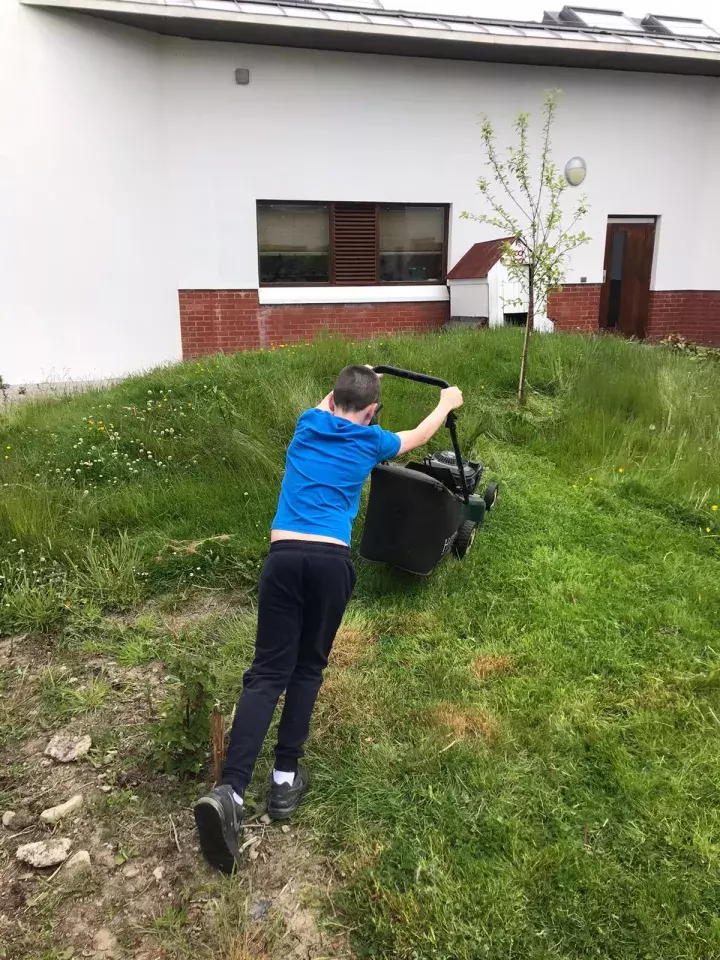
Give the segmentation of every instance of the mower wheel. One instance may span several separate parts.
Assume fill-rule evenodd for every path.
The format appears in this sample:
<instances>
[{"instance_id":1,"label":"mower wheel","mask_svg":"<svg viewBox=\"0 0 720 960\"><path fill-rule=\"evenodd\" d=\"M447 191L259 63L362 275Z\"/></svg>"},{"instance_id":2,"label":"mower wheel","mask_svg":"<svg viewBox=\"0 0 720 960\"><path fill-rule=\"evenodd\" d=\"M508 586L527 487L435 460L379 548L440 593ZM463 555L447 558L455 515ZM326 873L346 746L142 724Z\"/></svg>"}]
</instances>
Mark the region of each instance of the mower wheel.
<instances>
[{"instance_id":1,"label":"mower wheel","mask_svg":"<svg viewBox=\"0 0 720 960\"><path fill-rule=\"evenodd\" d=\"M458 559L463 559L473 545L478 525L477 523L468 520L462 523L459 529L453 548L455 555Z\"/></svg>"},{"instance_id":2,"label":"mower wheel","mask_svg":"<svg viewBox=\"0 0 720 960\"><path fill-rule=\"evenodd\" d=\"M491 511L497 502L499 495L499 483L495 482L491 482L487 484L484 494L484 498L487 510Z\"/></svg>"}]
</instances>

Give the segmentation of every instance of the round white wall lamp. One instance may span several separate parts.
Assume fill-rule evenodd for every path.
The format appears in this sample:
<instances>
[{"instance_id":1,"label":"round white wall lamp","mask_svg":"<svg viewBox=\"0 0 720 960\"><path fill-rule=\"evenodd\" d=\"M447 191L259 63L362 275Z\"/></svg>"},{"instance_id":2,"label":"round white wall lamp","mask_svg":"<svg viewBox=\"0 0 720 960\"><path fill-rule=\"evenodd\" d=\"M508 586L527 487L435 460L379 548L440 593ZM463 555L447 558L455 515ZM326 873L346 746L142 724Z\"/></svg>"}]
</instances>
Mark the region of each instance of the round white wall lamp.
<instances>
[{"instance_id":1,"label":"round white wall lamp","mask_svg":"<svg viewBox=\"0 0 720 960\"><path fill-rule=\"evenodd\" d=\"M575 187L580 186L586 178L587 174L587 166L585 160L580 157L574 157L567 162L565 169L565 177L569 185Z\"/></svg>"}]
</instances>

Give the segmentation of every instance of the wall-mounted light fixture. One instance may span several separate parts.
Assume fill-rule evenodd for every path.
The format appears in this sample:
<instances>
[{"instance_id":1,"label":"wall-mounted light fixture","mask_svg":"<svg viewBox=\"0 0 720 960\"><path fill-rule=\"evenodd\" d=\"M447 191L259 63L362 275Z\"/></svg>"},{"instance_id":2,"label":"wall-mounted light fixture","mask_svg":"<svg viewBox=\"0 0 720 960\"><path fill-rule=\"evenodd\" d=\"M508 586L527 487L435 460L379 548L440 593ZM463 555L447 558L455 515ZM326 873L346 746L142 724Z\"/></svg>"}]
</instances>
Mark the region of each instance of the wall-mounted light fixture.
<instances>
[{"instance_id":1,"label":"wall-mounted light fixture","mask_svg":"<svg viewBox=\"0 0 720 960\"><path fill-rule=\"evenodd\" d=\"M246 68L237 68L235 71L235 80L236 84L241 85L248 85L250 82L250 70Z\"/></svg>"},{"instance_id":2,"label":"wall-mounted light fixture","mask_svg":"<svg viewBox=\"0 0 720 960\"><path fill-rule=\"evenodd\" d=\"M565 177L569 185L575 187L580 186L586 178L587 174L587 165L583 158L575 156L568 161L565 168Z\"/></svg>"}]
</instances>

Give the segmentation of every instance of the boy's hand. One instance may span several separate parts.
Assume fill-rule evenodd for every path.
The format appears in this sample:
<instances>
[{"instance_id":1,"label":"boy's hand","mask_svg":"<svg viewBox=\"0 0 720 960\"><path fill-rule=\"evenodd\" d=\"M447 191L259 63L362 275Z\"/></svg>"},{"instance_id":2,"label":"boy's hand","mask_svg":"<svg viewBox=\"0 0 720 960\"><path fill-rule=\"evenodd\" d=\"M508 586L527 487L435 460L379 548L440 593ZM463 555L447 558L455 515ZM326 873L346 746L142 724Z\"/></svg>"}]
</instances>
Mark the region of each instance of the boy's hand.
<instances>
[{"instance_id":1,"label":"boy's hand","mask_svg":"<svg viewBox=\"0 0 720 960\"><path fill-rule=\"evenodd\" d=\"M457 409L463 405L463 396L461 391L458 387L454 386L446 388L441 391L441 403L449 410Z\"/></svg>"}]
</instances>

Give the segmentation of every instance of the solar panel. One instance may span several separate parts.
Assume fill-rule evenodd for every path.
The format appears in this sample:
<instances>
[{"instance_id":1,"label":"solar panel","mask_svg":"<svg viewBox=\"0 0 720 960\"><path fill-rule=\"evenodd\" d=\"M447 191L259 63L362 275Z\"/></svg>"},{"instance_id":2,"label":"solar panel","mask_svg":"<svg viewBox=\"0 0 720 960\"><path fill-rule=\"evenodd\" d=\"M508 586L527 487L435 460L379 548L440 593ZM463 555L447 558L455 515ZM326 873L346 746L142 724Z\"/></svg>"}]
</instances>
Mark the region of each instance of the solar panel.
<instances>
[{"instance_id":1,"label":"solar panel","mask_svg":"<svg viewBox=\"0 0 720 960\"><path fill-rule=\"evenodd\" d=\"M376 25L384 26L403 27L407 28L409 26L409 22L405 19L401 17L389 15L368 13L366 18Z\"/></svg>"},{"instance_id":2,"label":"solar panel","mask_svg":"<svg viewBox=\"0 0 720 960\"><path fill-rule=\"evenodd\" d=\"M454 21L447 21L446 24L451 30L459 32L472 33L480 33L486 35L491 32L487 26L470 22Z\"/></svg>"},{"instance_id":3,"label":"solar panel","mask_svg":"<svg viewBox=\"0 0 720 960\"><path fill-rule=\"evenodd\" d=\"M343 6L373 10L382 10L383 6L380 0L310 0L310 2L320 5L329 2L335 6Z\"/></svg>"},{"instance_id":4,"label":"solar panel","mask_svg":"<svg viewBox=\"0 0 720 960\"><path fill-rule=\"evenodd\" d=\"M720 39L720 34L701 20L657 15L649 15L642 23L647 26L662 30L662 32L681 37L690 37L704 39Z\"/></svg>"},{"instance_id":5,"label":"solar panel","mask_svg":"<svg viewBox=\"0 0 720 960\"><path fill-rule=\"evenodd\" d=\"M330 10L326 9L325 11L328 17L334 21L360 23L367 24L368 21L367 16L361 13L349 11L343 11L335 9Z\"/></svg>"},{"instance_id":6,"label":"solar panel","mask_svg":"<svg viewBox=\"0 0 720 960\"><path fill-rule=\"evenodd\" d=\"M306 7L301 9L289 6L283 6L282 8L286 14L291 17L301 16L302 18L326 20L328 19L327 15L320 9L314 10Z\"/></svg>"},{"instance_id":7,"label":"solar panel","mask_svg":"<svg viewBox=\"0 0 720 960\"><path fill-rule=\"evenodd\" d=\"M422 18L410 16L404 17L411 26L419 29L442 30L446 30L451 28L452 24L433 17Z\"/></svg>"},{"instance_id":8,"label":"solar panel","mask_svg":"<svg viewBox=\"0 0 720 960\"><path fill-rule=\"evenodd\" d=\"M567 19L592 28L614 31L633 31L642 32L642 28L637 22L632 20L621 12L581 7L568 7L564 8L561 14L562 19Z\"/></svg>"},{"instance_id":9,"label":"solar panel","mask_svg":"<svg viewBox=\"0 0 720 960\"><path fill-rule=\"evenodd\" d=\"M239 2L240 11L248 14L271 15L284 16L283 12L277 4L269 3Z\"/></svg>"}]
</instances>

